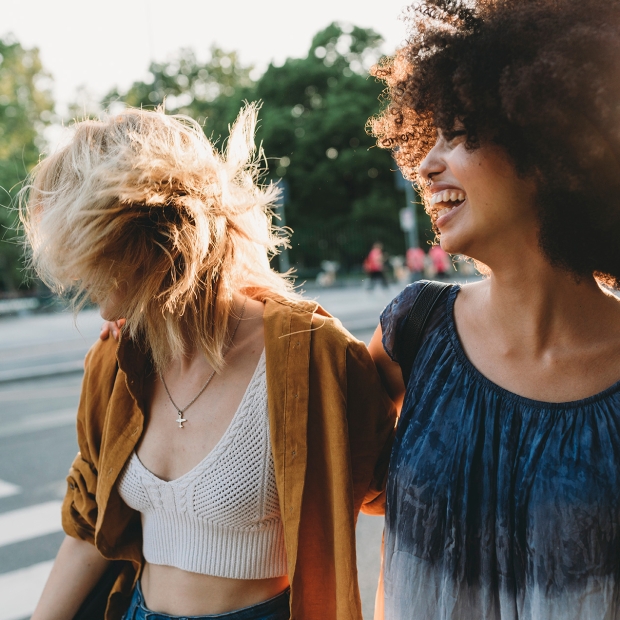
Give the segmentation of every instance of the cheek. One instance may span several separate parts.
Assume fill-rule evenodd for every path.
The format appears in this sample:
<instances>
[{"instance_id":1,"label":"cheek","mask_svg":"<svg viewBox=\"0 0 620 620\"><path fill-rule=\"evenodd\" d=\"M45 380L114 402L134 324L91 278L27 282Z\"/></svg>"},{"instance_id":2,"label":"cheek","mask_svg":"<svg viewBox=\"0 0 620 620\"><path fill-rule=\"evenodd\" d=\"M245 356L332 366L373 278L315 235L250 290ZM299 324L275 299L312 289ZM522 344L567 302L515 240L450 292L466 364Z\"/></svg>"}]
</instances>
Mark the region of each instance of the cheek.
<instances>
[{"instance_id":1,"label":"cheek","mask_svg":"<svg viewBox=\"0 0 620 620\"><path fill-rule=\"evenodd\" d=\"M537 218L535 204L536 191L534 182L520 177L512 163L502 149L487 147L473 152L462 162L459 169L454 173L459 175L466 190L471 208L469 214L473 221L496 225L509 224L537 228Z\"/></svg>"},{"instance_id":2,"label":"cheek","mask_svg":"<svg viewBox=\"0 0 620 620\"><path fill-rule=\"evenodd\" d=\"M115 315L117 310L117 306L113 302L112 300L108 298L99 303L99 311L101 316L106 320L113 320L113 315Z\"/></svg>"},{"instance_id":3,"label":"cheek","mask_svg":"<svg viewBox=\"0 0 620 620\"><path fill-rule=\"evenodd\" d=\"M456 177L464 187L470 204L485 206L493 205L498 192L498 176L496 170L490 165L487 158L475 151L462 158L454 167L454 173Z\"/></svg>"},{"instance_id":4,"label":"cheek","mask_svg":"<svg viewBox=\"0 0 620 620\"><path fill-rule=\"evenodd\" d=\"M122 308L127 292L126 290L117 289L98 303L101 316L106 320L110 321L122 318ZM127 287L121 287L124 289Z\"/></svg>"}]
</instances>

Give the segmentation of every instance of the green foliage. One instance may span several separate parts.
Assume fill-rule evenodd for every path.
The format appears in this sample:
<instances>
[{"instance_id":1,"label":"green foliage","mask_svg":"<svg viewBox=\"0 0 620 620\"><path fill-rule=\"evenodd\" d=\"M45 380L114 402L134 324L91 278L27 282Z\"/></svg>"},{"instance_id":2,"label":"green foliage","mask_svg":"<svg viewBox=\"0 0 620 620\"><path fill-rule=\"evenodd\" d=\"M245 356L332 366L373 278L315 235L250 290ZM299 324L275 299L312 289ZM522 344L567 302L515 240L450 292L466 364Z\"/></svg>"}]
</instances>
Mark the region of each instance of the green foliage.
<instances>
[{"instance_id":1,"label":"green foliage","mask_svg":"<svg viewBox=\"0 0 620 620\"><path fill-rule=\"evenodd\" d=\"M375 58L382 38L370 29L353 28L346 33L341 25L333 23L315 36L306 58L287 60L281 68L271 65L257 83L256 96L264 102L260 134L267 156L277 158L269 160L271 178L283 177L287 180L290 200L286 207L287 224L295 231L292 240L291 260L300 267L315 268L325 258L338 260L346 267L361 263L373 241L382 240L391 253L404 253L404 244L398 221L398 212L405 204L404 195L395 189L393 172L395 165L389 153L375 147L375 140L364 132L367 119L377 111L382 86L368 75L367 68Z\"/></svg>"},{"instance_id":2,"label":"green foliage","mask_svg":"<svg viewBox=\"0 0 620 620\"><path fill-rule=\"evenodd\" d=\"M38 161L40 151L44 148L42 133L45 126L51 122L54 105L49 88L49 76L42 67L37 48L26 50L11 36L0 39L0 254L0 291L12 291L18 288L23 280L21 250L15 239L16 213L13 207L15 197L29 171Z\"/></svg>"}]
</instances>

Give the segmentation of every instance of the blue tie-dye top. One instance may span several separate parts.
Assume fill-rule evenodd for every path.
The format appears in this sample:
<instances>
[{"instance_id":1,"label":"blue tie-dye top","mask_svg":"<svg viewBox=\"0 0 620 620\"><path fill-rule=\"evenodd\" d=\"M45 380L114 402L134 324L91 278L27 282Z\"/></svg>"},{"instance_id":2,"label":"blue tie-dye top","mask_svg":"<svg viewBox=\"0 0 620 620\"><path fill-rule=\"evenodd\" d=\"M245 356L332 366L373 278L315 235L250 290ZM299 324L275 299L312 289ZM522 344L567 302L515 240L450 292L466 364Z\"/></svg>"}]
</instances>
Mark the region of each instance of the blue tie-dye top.
<instances>
[{"instance_id":1,"label":"blue tie-dye top","mask_svg":"<svg viewBox=\"0 0 620 620\"><path fill-rule=\"evenodd\" d=\"M411 375L391 457L387 494L384 567L385 620L474 620L501 619L598 620L620 618L620 382L592 397L568 403L546 403L520 397L490 382L469 362L458 340L452 310L460 287L454 286L438 305L427 327ZM398 362L393 349L405 316L422 284L409 285L382 313L383 344L388 354Z\"/></svg>"}]
</instances>

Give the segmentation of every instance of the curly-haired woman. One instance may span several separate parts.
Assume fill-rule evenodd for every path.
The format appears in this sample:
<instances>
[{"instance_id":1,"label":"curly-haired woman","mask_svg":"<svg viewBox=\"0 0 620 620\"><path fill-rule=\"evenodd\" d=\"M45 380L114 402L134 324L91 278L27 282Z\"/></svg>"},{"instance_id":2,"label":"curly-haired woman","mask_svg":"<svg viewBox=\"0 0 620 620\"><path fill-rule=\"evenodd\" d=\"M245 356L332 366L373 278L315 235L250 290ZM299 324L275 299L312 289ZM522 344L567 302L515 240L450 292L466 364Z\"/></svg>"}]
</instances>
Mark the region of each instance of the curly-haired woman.
<instances>
[{"instance_id":1,"label":"curly-haired woman","mask_svg":"<svg viewBox=\"0 0 620 620\"><path fill-rule=\"evenodd\" d=\"M388 477L382 603L388 620L577 619L620 619L620 303L603 285L620 286L620 3L616 0L425 0L410 9L412 33L408 45L375 71L388 85L388 106L371 124L380 145L392 149L405 174L419 182L442 249L474 258L487 275L483 281L449 289L430 316L410 374L404 382L399 364L405 317L424 285L410 286L385 309L370 349L395 400L403 404Z\"/></svg>"},{"instance_id":2,"label":"curly-haired woman","mask_svg":"<svg viewBox=\"0 0 620 620\"><path fill-rule=\"evenodd\" d=\"M394 428L393 409L367 350L316 304L299 300L286 279L270 269L268 256L281 242L272 229L268 208L276 196L273 186L258 186L253 140L257 111L251 107L243 111L228 141L226 155L219 155L193 120L133 109L104 120L78 123L70 144L38 165L22 212L34 267L46 283L78 302L89 298L99 304L105 320L127 319L118 345L113 339L97 342L88 354L77 424L79 451L70 471L62 518L66 536L32 620L72 619L114 559L120 572L107 599L105 620L186 617L234 620L339 619L362 620L356 579L354 527L362 503L370 508L381 487L385 448ZM82 606L80 617L103 617L103 609L86 612Z\"/></svg>"}]
</instances>

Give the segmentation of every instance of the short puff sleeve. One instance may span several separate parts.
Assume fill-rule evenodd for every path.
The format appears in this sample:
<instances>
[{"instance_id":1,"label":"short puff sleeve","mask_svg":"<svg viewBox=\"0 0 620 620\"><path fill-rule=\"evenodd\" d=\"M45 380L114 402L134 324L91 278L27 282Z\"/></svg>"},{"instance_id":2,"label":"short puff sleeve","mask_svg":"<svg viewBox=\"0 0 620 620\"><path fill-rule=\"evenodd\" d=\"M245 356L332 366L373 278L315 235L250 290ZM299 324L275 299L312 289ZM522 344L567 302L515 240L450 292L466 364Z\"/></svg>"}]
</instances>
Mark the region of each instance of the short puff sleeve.
<instances>
[{"instance_id":1,"label":"short puff sleeve","mask_svg":"<svg viewBox=\"0 0 620 620\"><path fill-rule=\"evenodd\" d=\"M384 309L380 317L380 322L383 336L381 341L386 352L393 361L399 363L397 348L397 344L400 338L405 319L409 310L413 304L417 296L427 281L422 280L406 286Z\"/></svg>"}]
</instances>

